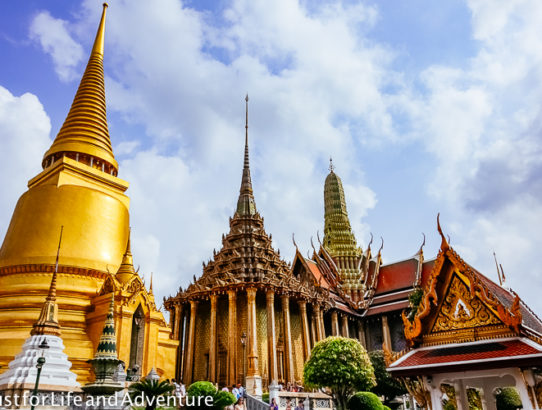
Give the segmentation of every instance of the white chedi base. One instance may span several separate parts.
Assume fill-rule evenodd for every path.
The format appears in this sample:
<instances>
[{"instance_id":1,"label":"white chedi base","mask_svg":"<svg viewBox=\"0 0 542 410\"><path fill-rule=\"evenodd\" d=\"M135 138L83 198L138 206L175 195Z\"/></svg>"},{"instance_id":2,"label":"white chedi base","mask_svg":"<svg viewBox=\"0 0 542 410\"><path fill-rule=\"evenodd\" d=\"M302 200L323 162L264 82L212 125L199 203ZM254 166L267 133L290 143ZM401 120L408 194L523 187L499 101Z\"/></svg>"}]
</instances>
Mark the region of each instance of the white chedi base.
<instances>
[{"instance_id":1,"label":"white chedi base","mask_svg":"<svg viewBox=\"0 0 542 410\"><path fill-rule=\"evenodd\" d=\"M72 365L64 351L64 347L62 339L58 336L46 335L33 335L28 338L23 345L22 350L9 364L9 369L0 376L0 391L10 389L25 390L34 388L37 374L37 370L36 366L38 358L43 355L45 362L42 369L39 382L40 390L45 390L68 391L78 390L79 384L76 380L76 374L70 371ZM44 338L46 338L49 349L40 349L39 346L42 342Z\"/></svg>"},{"instance_id":2,"label":"white chedi base","mask_svg":"<svg viewBox=\"0 0 542 410\"><path fill-rule=\"evenodd\" d=\"M260 399L261 399L262 395L262 380L260 376L247 376L246 379L246 387L247 393Z\"/></svg>"}]
</instances>

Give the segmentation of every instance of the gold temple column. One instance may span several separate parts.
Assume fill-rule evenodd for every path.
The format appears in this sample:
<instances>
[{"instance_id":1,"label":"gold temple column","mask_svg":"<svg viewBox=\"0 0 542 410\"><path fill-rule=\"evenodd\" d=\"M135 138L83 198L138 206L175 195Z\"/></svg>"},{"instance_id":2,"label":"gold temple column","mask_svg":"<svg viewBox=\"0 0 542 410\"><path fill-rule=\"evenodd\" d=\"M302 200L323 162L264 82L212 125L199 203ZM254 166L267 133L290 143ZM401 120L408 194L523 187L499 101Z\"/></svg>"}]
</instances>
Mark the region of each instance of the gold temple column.
<instances>
[{"instance_id":1,"label":"gold temple column","mask_svg":"<svg viewBox=\"0 0 542 410\"><path fill-rule=\"evenodd\" d=\"M188 385L192 383L192 379L194 358L195 329L197 305L199 302L192 300L190 302L190 311L189 333L187 343L186 360L185 365L184 384Z\"/></svg>"},{"instance_id":2,"label":"gold temple column","mask_svg":"<svg viewBox=\"0 0 542 410\"><path fill-rule=\"evenodd\" d=\"M293 363L293 357L291 335L290 310L289 312L289 295L282 295L281 299L283 312L284 331L285 343L286 370L286 382L295 382L294 368Z\"/></svg>"},{"instance_id":3,"label":"gold temple column","mask_svg":"<svg viewBox=\"0 0 542 410\"><path fill-rule=\"evenodd\" d=\"M310 340L309 325L307 316L306 301L304 300L299 300L298 302L302 321L303 335L303 341L305 357L305 362L309 358L311 353Z\"/></svg>"},{"instance_id":4,"label":"gold temple column","mask_svg":"<svg viewBox=\"0 0 542 410\"><path fill-rule=\"evenodd\" d=\"M209 358L209 378L211 382L216 382L216 364L217 342L217 305L218 295L213 293L210 297L211 303L210 333Z\"/></svg>"},{"instance_id":5,"label":"gold temple column","mask_svg":"<svg viewBox=\"0 0 542 410\"><path fill-rule=\"evenodd\" d=\"M257 328L256 317L256 288L246 288L247 295L248 319L248 342L249 346L248 355L248 367L247 376L259 376L258 359Z\"/></svg>"},{"instance_id":6,"label":"gold temple column","mask_svg":"<svg viewBox=\"0 0 542 410\"><path fill-rule=\"evenodd\" d=\"M382 322L383 342L383 346L387 346L386 347L390 352L392 349L392 347L390 330L388 322L388 319L386 315L382 315Z\"/></svg>"},{"instance_id":7,"label":"gold temple column","mask_svg":"<svg viewBox=\"0 0 542 410\"><path fill-rule=\"evenodd\" d=\"M278 382L278 368L277 364L276 343L275 325L274 302L274 291L269 289L266 293L267 311L267 332L269 356L270 384L274 383L277 384Z\"/></svg>"},{"instance_id":8,"label":"gold temple column","mask_svg":"<svg viewBox=\"0 0 542 410\"><path fill-rule=\"evenodd\" d=\"M236 290L228 290L228 304L229 308L228 317L228 385L230 386L237 383L236 376L236 363L237 341L237 326L236 297Z\"/></svg>"},{"instance_id":9,"label":"gold temple column","mask_svg":"<svg viewBox=\"0 0 542 410\"><path fill-rule=\"evenodd\" d=\"M321 309L320 311L320 317L321 329L322 335L321 333L321 338L324 339L326 338L325 328L324 321L324 313Z\"/></svg>"},{"instance_id":10,"label":"gold temple column","mask_svg":"<svg viewBox=\"0 0 542 410\"><path fill-rule=\"evenodd\" d=\"M182 305L176 304L174 308L173 330L173 337L175 340L179 340L180 329L182 325Z\"/></svg>"},{"instance_id":11,"label":"gold temple column","mask_svg":"<svg viewBox=\"0 0 542 410\"><path fill-rule=\"evenodd\" d=\"M331 326L332 336L339 336L339 331L338 314L336 310L333 310L331 313Z\"/></svg>"},{"instance_id":12,"label":"gold temple column","mask_svg":"<svg viewBox=\"0 0 542 410\"><path fill-rule=\"evenodd\" d=\"M317 339L315 340L319 341L323 339L323 328L321 318L321 314L320 307L318 304L314 304L313 307L313 313L315 317L316 327L316 333Z\"/></svg>"},{"instance_id":13,"label":"gold temple column","mask_svg":"<svg viewBox=\"0 0 542 410\"><path fill-rule=\"evenodd\" d=\"M318 340L316 334L316 322L314 314L314 311L311 315L310 327L311 335L311 349L312 349Z\"/></svg>"},{"instance_id":14,"label":"gold temple column","mask_svg":"<svg viewBox=\"0 0 542 410\"><path fill-rule=\"evenodd\" d=\"M348 318L346 314L342 316L342 336L347 338L349 337Z\"/></svg>"}]
</instances>

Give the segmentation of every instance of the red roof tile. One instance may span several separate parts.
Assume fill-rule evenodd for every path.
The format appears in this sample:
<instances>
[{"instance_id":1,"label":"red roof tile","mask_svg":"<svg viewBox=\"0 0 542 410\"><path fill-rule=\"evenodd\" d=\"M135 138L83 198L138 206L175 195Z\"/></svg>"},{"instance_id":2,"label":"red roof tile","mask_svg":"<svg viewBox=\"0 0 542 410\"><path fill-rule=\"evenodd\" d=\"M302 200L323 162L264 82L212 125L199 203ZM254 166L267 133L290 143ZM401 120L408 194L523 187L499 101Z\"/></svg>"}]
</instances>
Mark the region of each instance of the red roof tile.
<instances>
[{"instance_id":1,"label":"red roof tile","mask_svg":"<svg viewBox=\"0 0 542 410\"><path fill-rule=\"evenodd\" d=\"M418 265L418 260L414 258L382 266L380 269L377 286L375 294L377 295L402 289L412 287L415 281L416 273Z\"/></svg>"},{"instance_id":2,"label":"red roof tile","mask_svg":"<svg viewBox=\"0 0 542 410\"><path fill-rule=\"evenodd\" d=\"M451 346L438 346L415 349L390 365L389 370L394 371L409 368L415 368L419 371L421 367L449 367L465 365L483 362L506 361L521 359L525 356L538 355L542 358L542 346L535 347L536 343L519 339L511 339L509 340L499 340L459 344Z\"/></svg>"},{"instance_id":3,"label":"red roof tile","mask_svg":"<svg viewBox=\"0 0 542 410\"><path fill-rule=\"evenodd\" d=\"M315 262L309 259L303 258L305 261L311 272L315 278L316 282L321 284L322 287L328 289L330 288L330 285L324 276Z\"/></svg>"}]
</instances>

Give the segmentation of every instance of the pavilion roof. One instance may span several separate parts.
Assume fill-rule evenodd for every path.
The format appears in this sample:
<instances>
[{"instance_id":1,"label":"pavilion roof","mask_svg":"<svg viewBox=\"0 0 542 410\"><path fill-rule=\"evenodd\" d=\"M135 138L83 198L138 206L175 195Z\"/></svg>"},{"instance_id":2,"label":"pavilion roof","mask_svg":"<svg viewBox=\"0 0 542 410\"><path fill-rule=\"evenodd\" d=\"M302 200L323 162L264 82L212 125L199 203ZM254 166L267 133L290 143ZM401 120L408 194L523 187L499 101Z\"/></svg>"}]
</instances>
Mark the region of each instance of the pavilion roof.
<instances>
[{"instance_id":1,"label":"pavilion roof","mask_svg":"<svg viewBox=\"0 0 542 410\"><path fill-rule=\"evenodd\" d=\"M441 346L430 346L422 347L412 350L390 365L387 370L395 376L405 376L454 372L466 370L480 370L511 367L533 366L542 364L542 346L526 338L508 338L502 339L485 340L467 343L458 343Z\"/></svg>"}]
</instances>

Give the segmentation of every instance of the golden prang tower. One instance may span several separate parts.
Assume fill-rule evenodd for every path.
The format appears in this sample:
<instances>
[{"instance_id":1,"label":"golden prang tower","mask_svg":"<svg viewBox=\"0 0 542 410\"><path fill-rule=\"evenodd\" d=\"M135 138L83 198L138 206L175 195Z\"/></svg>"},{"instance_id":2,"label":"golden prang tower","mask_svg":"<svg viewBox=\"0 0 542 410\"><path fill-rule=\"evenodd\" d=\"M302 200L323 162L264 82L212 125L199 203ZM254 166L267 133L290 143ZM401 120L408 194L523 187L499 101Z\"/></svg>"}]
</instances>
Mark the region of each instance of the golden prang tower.
<instances>
[{"instance_id":1,"label":"golden prang tower","mask_svg":"<svg viewBox=\"0 0 542 410\"><path fill-rule=\"evenodd\" d=\"M115 293L119 356L128 365L139 364L141 374L155 367L167 377L173 376L174 368L168 368L170 362L174 364L177 342L170 339L170 332L161 313L156 308L151 290L147 291L132 265L129 244L129 198L124 194L129 184L117 177L118 165L113 153L107 124L103 64L106 3L89 60L66 120L42 161L43 171L28 182L28 190L19 198L0 252L0 373L19 351L38 316L49 287L54 269L58 236L62 225L64 229L57 283L58 316L67 353L81 384L87 382L90 376L88 360L94 357L112 293ZM126 276L127 267L115 278L123 260L129 260L132 274ZM137 310L137 321L132 318ZM134 336L136 324L139 332Z\"/></svg>"}]
</instances>

